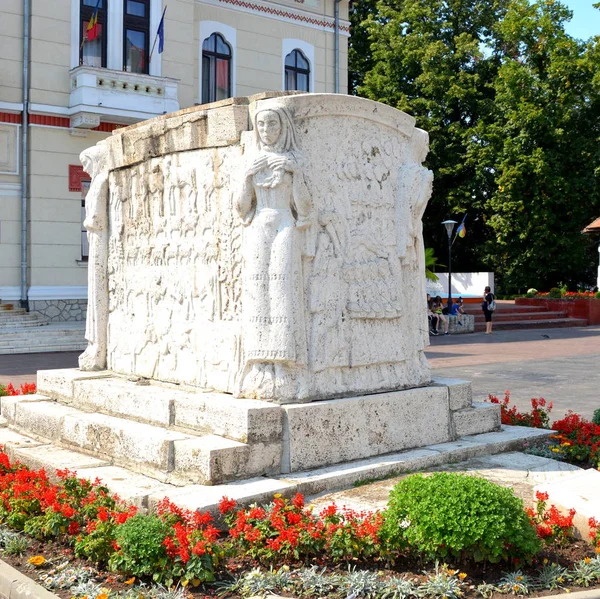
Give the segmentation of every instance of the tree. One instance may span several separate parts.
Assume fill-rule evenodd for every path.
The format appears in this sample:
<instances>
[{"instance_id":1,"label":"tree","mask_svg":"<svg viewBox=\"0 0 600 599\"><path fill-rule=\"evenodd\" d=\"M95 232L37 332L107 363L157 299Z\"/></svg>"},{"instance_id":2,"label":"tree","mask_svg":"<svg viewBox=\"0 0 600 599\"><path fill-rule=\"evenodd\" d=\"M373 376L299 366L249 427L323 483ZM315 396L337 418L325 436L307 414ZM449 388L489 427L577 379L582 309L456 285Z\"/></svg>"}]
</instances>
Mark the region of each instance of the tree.
<instances>
[{"instance_id":1,"label":"tree","mask_svg":"<svg viewBox=\"0 0 600 599\"><path fill-rule=\"evenodd\" d=\"M355 94L363 83L365 74L373 67L373 59L371 51L371 43L367 29L363 24L370 15L376 15L376 10L377 0L357 0L351 2L350 13L350 40L348 52L349 69L348 94Z\"/></svg>"},{"instance_id":2,"label":"tree","mask_svg":"<svg viewBox=\"0 0 600 599\"><path fill-rule=\"evenodd\" d=\"M426 163L435 172L434 192L424 219L425 243L441 253L447 240L440 221L467 213L468 237L454 246L455 263L465 270L487 269L496 271L505 292L529 286L544 288L558 280L575 283L584 280L588 266L595 264L586 253L589 242L579 234L584 225L597 216L599 204L597 181L598 155L599 39L585 43L571 39L563 29L571 13L556 0L408 0L381 0L359 15L367 18L353 25L359 35L355 53L367 52L360 63L351 55L361 95L389 104L416 116L417 125L430 133L430 153ZM561 256L552 255L556 247Z\"/></svg>"},{"instance_id":3,"label":"tree","mask_svg":"<svg viewBox=\"0 0 600 599\"><path fill-rule=\"evenodd\" d=\"M488 253L494 253L495 268L508 291L522 290L532 286L547 289L563 281L573 288L585 281L592 281L595 261L590 241L580 231L600 213L600 191L598 184L600 125L599 49L597 41L584 42L573 39L565 32L564 25L572 17L571 12L558 2L548 0L531 4L526 0L514 0L506 17L496 26L496 34L504 50L503 60L494 83L495 101L491 113L479 123L468 160L479 173L493 166L495 189L486 203L486 212L492 215L487 222L494 234L493 241L488 244Z\"/></svg>"},{"instance_id":4,"label":"tree","mask_svg":"<svg viewBox=\"0 0 600 599\"><path fill-rule=\"evenodd\" d=\"M430 134L430 152L426 163L435 173L433 194L424 219L426 243L442 253L446 242L446 233L441 221L469 212L468 226L470 243L455 244L456 263L468 271L478 266L481 261L476 249L489 235L482 218L475 222L475 216L481 215L486 202L485 190L478 185L474 165L466 160L471 138L482 115L488 114L493 103L493 82L500 65L499 53L493 44L492 29L505 13L508 0L485 2L478 0L404 0L395 2L381 1L377 3L377 13L369 15L363 26L368 32L374 66L367 72L359 94L386 103L416 116L418 126Z\"/></svg>"}]
</instances>

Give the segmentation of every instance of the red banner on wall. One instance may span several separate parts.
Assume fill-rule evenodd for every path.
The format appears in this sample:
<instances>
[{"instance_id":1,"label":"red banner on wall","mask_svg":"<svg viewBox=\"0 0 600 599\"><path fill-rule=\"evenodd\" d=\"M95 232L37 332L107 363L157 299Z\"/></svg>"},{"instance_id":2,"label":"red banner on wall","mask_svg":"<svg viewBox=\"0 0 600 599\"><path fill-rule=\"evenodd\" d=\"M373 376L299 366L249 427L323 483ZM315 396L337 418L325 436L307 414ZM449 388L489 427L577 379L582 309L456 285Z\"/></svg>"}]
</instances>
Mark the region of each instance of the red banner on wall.
<instances>
[{"instance_id":1,"label":"red banner on wall","mask_svg":"<svg viewBox=\"0 0 600 599\"><path fill-rule=\"evenodd\" d=\"M82 192L82 180L88 180L92 178L86 173L81 165L69 165L69 173L68 177L69 191L72 192Z\"/></svg>"}]
</instances>

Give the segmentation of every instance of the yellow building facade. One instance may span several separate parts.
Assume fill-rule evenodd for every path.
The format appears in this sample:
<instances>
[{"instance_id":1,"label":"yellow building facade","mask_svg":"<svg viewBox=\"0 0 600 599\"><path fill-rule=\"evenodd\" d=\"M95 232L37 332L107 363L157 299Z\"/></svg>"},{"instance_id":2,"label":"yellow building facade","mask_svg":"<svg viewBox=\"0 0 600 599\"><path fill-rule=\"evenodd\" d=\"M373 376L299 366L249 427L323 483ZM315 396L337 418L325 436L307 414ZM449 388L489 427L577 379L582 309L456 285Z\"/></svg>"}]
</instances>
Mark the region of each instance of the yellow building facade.
<instances>
[{"instance_id":1,"label":"yellow building facade","mask_svg":"<svg viewBox=\"0 0 600 599\"><path fill-rule=\"evenodd\" d=\"M87 297L87 246L82 224L82 203L89 178L79 163L79 153L109 135L116 128L184 108L234 96L245 96L264 91L292 89L314 92L347 93L348 0L3 0L0 10L0 300L23 304L55 321L83 319Z\"/></svg>"}]
</instances>

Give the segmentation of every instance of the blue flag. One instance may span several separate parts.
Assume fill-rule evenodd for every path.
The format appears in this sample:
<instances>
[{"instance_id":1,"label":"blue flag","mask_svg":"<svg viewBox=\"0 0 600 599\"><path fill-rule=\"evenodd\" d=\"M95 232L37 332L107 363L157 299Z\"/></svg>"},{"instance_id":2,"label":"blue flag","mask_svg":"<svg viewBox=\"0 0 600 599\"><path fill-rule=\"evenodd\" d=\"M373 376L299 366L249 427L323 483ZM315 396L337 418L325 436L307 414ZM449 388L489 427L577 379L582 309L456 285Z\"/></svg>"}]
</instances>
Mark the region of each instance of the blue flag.
<instances>
[{"instance_id":1,"label":"blue flag","mask_svg":"<svg viewBox=\"0 0 600 599\"><path fill-rule=\"evenodd\" d=\"M157 33L158 39L158 53L161 54L164 49L164 18L166 11L166 5L158 27Z\"/></svg>"}]
</instances>

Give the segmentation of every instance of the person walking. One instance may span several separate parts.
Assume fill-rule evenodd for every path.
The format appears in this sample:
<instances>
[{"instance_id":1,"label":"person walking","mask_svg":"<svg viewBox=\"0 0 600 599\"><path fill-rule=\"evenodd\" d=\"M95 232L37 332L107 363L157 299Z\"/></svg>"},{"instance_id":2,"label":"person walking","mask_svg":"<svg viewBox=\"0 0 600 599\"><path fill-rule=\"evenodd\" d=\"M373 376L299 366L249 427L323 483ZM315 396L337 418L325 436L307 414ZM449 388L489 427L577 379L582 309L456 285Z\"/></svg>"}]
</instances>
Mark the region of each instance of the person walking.
<instances>
[{"instance_id":1,"label":"person walking","mask_svg":"<svg viewBox=\"0 0 600 599\"><path fill-rule=\"evenodd\" d=\"M488 286L486 286L484 291L482 305L482 309L484 314L486 326L485 334L492 334L492 315L495 308L495 298L493 293L491 293L491 288Z\"/></svg>"}]
</instances>

